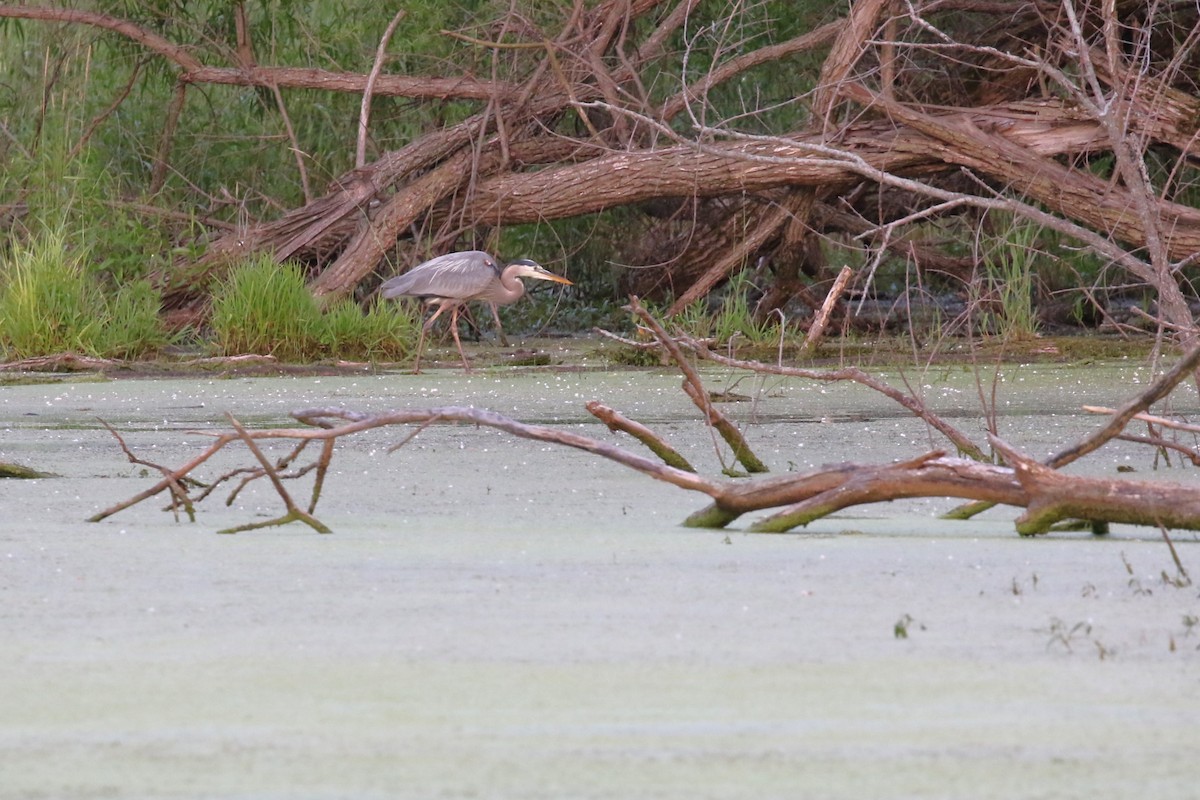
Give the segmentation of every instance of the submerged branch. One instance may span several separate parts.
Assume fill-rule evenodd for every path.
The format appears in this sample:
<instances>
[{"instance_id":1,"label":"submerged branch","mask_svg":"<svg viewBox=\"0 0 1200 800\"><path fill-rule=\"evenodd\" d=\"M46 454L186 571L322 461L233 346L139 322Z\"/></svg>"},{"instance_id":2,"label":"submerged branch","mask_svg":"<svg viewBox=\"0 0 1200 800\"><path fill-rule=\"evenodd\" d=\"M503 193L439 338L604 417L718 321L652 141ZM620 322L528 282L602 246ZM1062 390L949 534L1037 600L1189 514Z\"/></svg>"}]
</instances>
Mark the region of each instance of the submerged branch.
<instances>
[{"instance_id":1,"label":"submerged branch","mask_svg":"<svg viewBox=\"0 0 1200 800\"><path fill-rule=\"evenodd\" d=\"M1102 427L1070 447L1052 456L1043 462L1046 466L1057 469L1063 467L1103 446L1107 442L1119 436L1130 421L1149 409L1152 405L1168 396L1180 382L1195 373L1200 362L1200 341L1190 348L1174 366L1144 391L1113 412L1110 420ZM959 519L968 519L990 508L988 503L976 502L959 507L948 514L948 518Z\"/></svg>"},{"instance_id":2,"label":"submerged branch","mask_svg":"<svg viewBox=\"0 0 1200 800\"><path fill-rule=\"evenodd\" d=\"M1200 502L1191 486L1078 478L1029 461L998 440L991 441L1010 460L1011 468L951 457L936 451L896 464L839 464L804 473L746 481L709 479L630 452L609 443L564 430L523 423L489 410L454 406L420 410L400 410L369 414L344 408L315 408L293 412L293 418L311 428L248 430L231 418L235 432L219 434L216 442L182 468L170 472L153 488L92 518L95 522L182 482L190 472L231 441L244 441L258 462L254 477L268 477L285 505L285 514L271 520L227 529L230 533L301 520L321 533L330 530L312 516L324 472L332 456L332 444L342 436L391 425L418 426L418 431L435 424L467 423L496 428L522 438L575 448L616 462L655 479L710 496L713 504L691 515L684 523L688 527L722 528L751 510L780 509L751 526L752 531L781 533L851 506L914 497L960 497L1027 508L1016 524L1021 535L1044 533L1063 518L1078 518L1200 530ZM308 512L295 506L282 481L308 473L309 467L281 476L258 445L269 440L321 441L324 445L317 463L317 483Z\"/></svg>"},{"instance_id":3,"label":"submerged branch","mask_svg":"<svg viewBox=\"0 0 1200 800\"><path fill-rule=\"evenodd\" d=\"M591 401L584 405L588 411L607 426L611 431L627 433L642 443L666 464L672 467L695 473L695 469L681 454L646 426L628 418L611 408L596 401Z\"/></svg>"},{"instance_id":4,"label":"submerged branch","mask_svg":"<svg viewBox=\"0 0 1200 800\"><path fill-rule=\"evenodd\" d=\"M1118 522L1164 528L1200 529L1200 495L1191 487L1155 482L1088 478L1066 475L1021 454L994 435L988 435L992 444L1012 466L1019 481L1029 495L1026 511L1016 519L1017 532L1026 536L1047 533L1055 523L1068 519L1084 519L1108 523Z\"/></svg>"},{"instance_id":5,"label":"submerged branch","mask_svg":"<svg viewBox=\"0 0 1200 800\"><path fill-rule=\"evenodd\" d=\"M684 375L682 388L704 415L707 423L718 431L733 451L734 456L749 473L763 473L769 471L766 465L755 455L739 429L731 420L712 404L698 374L685 357L676 342L665 330L659 321L642 306L636 296L631 296L629 308L639 317L654 334Z\"/></svg>"}]
</instances>

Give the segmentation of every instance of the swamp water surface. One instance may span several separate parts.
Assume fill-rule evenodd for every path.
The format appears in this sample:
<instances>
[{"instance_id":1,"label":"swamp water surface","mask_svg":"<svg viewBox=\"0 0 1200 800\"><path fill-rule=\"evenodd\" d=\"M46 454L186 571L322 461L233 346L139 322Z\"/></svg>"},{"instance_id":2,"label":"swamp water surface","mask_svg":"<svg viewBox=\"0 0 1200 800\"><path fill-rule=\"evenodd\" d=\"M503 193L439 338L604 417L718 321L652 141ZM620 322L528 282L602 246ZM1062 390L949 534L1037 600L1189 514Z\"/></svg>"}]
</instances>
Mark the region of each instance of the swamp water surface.
<instances>
[{"instance_id":1,"label":"swamp water surface","mask_svg":"<svg viewBox=\"0 0 1200 800\"><path fill-rule=\"evenodd\" d=\"M155 478L126 460L98 417L117 427L138 456L177 467L206 446L202 431L225 430L227 410L251 426L289 426L291 409L339 404L363 410L469 404L635 447L592 420L582 405L595 398L653 427L705 472L718 472L722 458L672 371L445 372L344 377L87 381L0 387L0 458L60 474L54 479L0 482L0 798L395 798L1191 797L1198 792L1194 750L1200 699L1200 601L1197 587L1166 582L1176 569L1158 532L1117 526L1111 536L1016 537L1009 508L963 524L935 519L954 501L916 501L851 509L790 535L684 529L679 521L708 501L582 453L467 426L430 428L388 456L405 431L371 431L341 444L316 515L336 532L324 537L299 524L223 537L213 531L282 513L270 486L253 484L226 508L223 494L201 504L197 522L176 522L158 501L143 503L96 524L85 518L149 486ZM915 456L939 443L906 412L862 387L760 379L710 370L707 385L751 398L724 406L775 473L848 460L873 463ZM1144 367L1118 365L1075 369L1058 366L1007 368L997 393L1002 436L1041 458L1098 426L1079 405L1118 405L1150 380ZM904 375L933 408L979 439L982 426L974 374L952 368ZM1153 471L1150 452L1115 442L1075 468L1110 477L1120 465L1137 468L1139 478L1197 481L1192 468ZM1200 576L1198 537L1177 531L1174 541L1185 567ZM235 446L200 471L207 479L251 460ZM1175 409L1196 413L1194 387L1180 387Z\"/></svg>"}]
</instances>

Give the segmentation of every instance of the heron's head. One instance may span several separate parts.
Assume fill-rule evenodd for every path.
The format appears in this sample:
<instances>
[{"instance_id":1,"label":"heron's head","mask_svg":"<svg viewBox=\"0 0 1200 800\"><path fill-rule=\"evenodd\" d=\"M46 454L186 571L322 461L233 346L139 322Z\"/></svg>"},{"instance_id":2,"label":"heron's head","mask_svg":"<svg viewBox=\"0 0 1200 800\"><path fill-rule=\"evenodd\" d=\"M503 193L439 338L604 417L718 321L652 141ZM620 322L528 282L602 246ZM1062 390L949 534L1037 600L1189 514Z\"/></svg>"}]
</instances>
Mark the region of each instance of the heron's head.
<instances>
[{"instance_id":1,"label":"heron's head","mask_svg":"<svg viewBox=\"0 0 1200 800\"><path fill-rule=\"evenodd\" d=\"M517 259L508 263L504 271L518 278L529 278L554 282L566 285L573 285L573 282L566 278L550 272L536 262L528 259Z\"/></svg>"}]
</instances>

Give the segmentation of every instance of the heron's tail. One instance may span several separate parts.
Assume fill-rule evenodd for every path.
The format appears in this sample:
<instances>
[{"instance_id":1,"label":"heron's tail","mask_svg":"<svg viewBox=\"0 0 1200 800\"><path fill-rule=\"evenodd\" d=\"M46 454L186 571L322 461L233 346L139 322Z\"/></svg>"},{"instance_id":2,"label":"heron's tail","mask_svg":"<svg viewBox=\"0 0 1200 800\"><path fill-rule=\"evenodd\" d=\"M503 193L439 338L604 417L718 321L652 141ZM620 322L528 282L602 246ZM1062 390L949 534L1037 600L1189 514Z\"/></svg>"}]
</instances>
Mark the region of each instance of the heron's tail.
<instances>
[{"instance_id":1,"label":"heron's tail","mask_svg":"<svg viewBox=\"0 0 1200 800\"><path fill-rule=\"evenodd\" d=\"M407 295L411 286L408 273L394 277L384 282L380 287L380 293L383 298L390 299Z\"/></svg>"}]
</instances>

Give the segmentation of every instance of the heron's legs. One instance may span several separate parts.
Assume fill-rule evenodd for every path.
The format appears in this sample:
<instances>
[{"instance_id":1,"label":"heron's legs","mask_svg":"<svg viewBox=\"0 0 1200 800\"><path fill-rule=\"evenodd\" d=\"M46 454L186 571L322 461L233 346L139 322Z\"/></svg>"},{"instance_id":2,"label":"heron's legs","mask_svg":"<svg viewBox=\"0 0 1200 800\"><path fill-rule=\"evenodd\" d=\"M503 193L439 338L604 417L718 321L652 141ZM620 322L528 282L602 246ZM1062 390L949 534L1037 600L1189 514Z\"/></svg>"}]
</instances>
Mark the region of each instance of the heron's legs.
<instances>
[{"instance_id":1,"label":"heron's legs","mask_svg":"<svg viewBox=\"0 0 1200 800\"><path fill-rule=\"evenodd\" d=\"M489 302L489 304L495 324L500 344L504 347L508 347L509 343L502 327L498 312L498 305L494 302Z\"/></svg>"},{"instance_id":2,"label":"heron's legs","mask_svg":"<svg viewBox=\"0 0 1200 800\"><path fill-rule=\"evenodd\" d=\"M463 350L458 331L458 318L462 305L457 303L453 308L451 317L450 328L451 332L463 363L465 372L470 373L471 369L470 364Z\"/></svg>"},{"instance_id":3,"label":"heron's legs","mask_svg":"<svg viewBox=\"0 0 1200 800\"><path fill-rule=\"evenodd\" d=\"M463 363L465 371L471 373L471 368L462 346L458 331L458 319L464 304L460 302L444 302L437 302L437 309L422 326L419 336L414 364L413 374L420 374L419 366L425 340L429 331L438 317L449 308L451 312L450 330Z\"/></svg>"},{"instance_id":4,"label":"heron's legs","mask_svg":"<svg viewBox=\"0 0 1200 800\"><path fill-rule=\"evenodd\" d=\"M413 374L420 374L420 361L423 350L424 342L428 332L438 317L446 308L445 304L439 303L437 309L422 326L419 335L414 363ZM457 308L454 313L457 314Z\"/></svg>"},{"instance_id":5,"label":"heron's legs","mask_svg":"<svg viewBox=\"0 0 1200 800\"><path fill-rule=\"evenodd\" d=\"M462 307L462 314L472 329L476 332L479 341L484 341L485 335L480 324L476 321L471 307L469 303L464 303ZM497 304L489 301L488 304L491 311L496 328L499 346L508 347L509 343L505 334L499 318Z\"/></svg>"}]
</instances>

